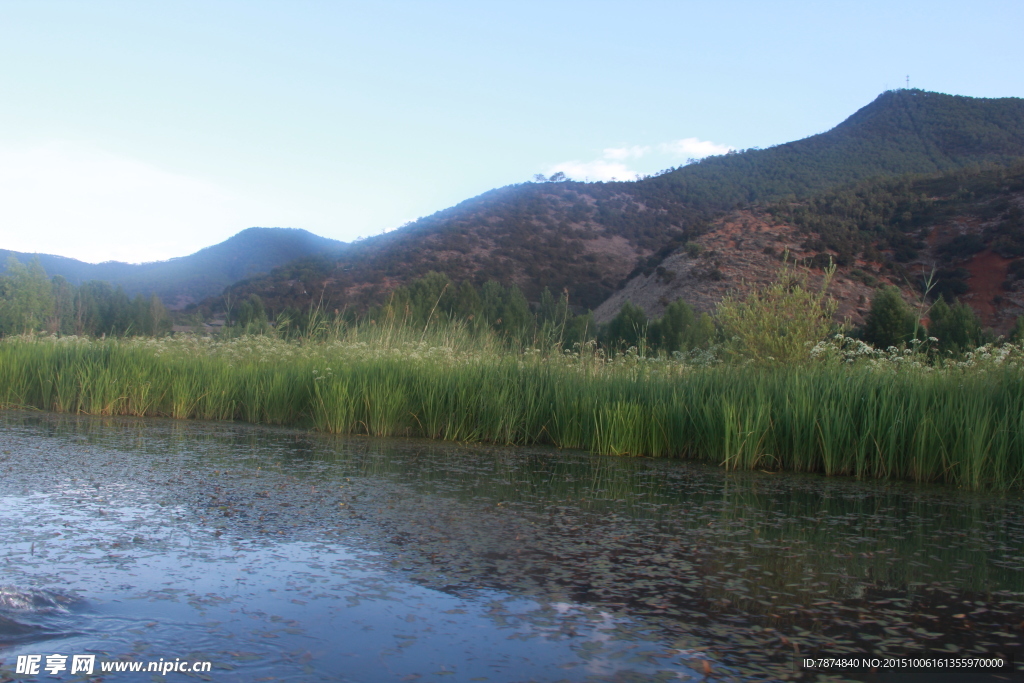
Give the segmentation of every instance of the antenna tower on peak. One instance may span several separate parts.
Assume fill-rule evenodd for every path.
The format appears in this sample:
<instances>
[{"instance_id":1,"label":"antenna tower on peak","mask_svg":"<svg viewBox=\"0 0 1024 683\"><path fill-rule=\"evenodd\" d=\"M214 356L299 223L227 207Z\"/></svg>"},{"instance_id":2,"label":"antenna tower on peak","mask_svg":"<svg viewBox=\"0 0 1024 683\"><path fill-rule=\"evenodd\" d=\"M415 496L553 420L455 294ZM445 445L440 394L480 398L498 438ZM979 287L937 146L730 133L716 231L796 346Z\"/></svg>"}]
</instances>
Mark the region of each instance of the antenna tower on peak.
<instances>
[{"instance_id":1,"label":"antenna tower on peak","mask_svg":"<svg viewBox=\"0 0 1024 683\"><path fill-rule=\"evenodd\" d=\"M909 75L907 75L906 78L906 89L909 89Z\"/></svg>"}]
</instances>

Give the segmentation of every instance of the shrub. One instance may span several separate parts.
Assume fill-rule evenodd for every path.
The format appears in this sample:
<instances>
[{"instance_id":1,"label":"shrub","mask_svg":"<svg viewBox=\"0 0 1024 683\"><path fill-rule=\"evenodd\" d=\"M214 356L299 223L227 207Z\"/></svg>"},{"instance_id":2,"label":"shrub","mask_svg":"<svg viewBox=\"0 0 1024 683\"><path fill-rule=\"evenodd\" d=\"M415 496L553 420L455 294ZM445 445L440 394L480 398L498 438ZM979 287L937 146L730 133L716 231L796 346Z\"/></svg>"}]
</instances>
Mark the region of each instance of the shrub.
<instances>
[{"instance_id":1,"label":"shrub","mask_svg":"<svg viewBox=\"0 0 1024 683\"><path fill-rule=\"evenodd\" d=\"M824 339L832 328L832 317L838 304L826 294L835 270L834 266L827 269L821 287L816 291L808 288L806 272L798 272L784 264L777 281L762 289L753 291L742 301L729 294L718 305L718 318L728 338L732 340L734 352L756 363L792 363L810 359L810 349L815 343Z\"/></svg>"},{"instance_id":2,"label":"shrub","mask_svg":"<svg viewBox=\"0 0 1024 683\"><path fill-rule=\"evenodd\" d=\"M627 301L623 305L616 317L609 323L605 331L604 338L608 346L639 347L646 342L648 327L648 320L644 311L640 308Z\"/></svg>"},{"instance_id":3,"label":"shrub","mask_svg":"<svg viewBox=\"0 0 1024 683\"><path fill-rule=\"evenodd\" d=\"M980 321L974 311L965 303L956 303L952 306L947 305L941 296L932 307L929 313L931 324L929 328L929 334L937 338L940 350L955 353L963 352L980 346L983 342L983 334Z\"/></svg>"},{"instance_id":4,"label":"shrub","mask_svg":"<svg viewBox=\"0 0 1024 683\"><path fill-rule=\"evenodd\" d=\"M706 346L711 340L715 331L714 324L707 312L698 316L689 304L680 299L667 306L663 317L650 325L650 339L652 345L669 354L688 351L692 349Z\"/></svg>"},{"instance_id":5,"label":"shrub","mask_svg":"<svg viewBox=\"0 0 1024 683\"><path fill-rule=\"evenodd\" d=\"M865 341L880 349L902 345L910 341L914 336L916 319L913 312L903 299L899 289L892 285L879 291L872 300L871 308L866 320L863 334Z\"/></svg>"}]
</instances>

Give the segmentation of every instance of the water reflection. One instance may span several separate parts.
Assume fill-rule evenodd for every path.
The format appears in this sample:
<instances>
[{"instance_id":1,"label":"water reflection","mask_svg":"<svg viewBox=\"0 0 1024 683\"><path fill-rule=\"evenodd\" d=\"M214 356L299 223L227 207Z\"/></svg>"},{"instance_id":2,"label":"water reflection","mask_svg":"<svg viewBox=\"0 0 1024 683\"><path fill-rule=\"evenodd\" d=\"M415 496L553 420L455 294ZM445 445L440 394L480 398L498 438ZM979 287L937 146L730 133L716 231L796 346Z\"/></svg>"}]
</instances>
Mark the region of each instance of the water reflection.
<instances>
[{"instance_id":1,"label":"water reflection","mask_svg":"<svg viewBox=\"0 0 1024 683\"><path fill-rule=\"evenodd\" d=\"M936 488L730 472L682 463L594 457L576 452L455 446L423 442L328 438L287 430L163 421L107 420L5 413L0 531L6 550L0 582L81 594L87 602L71 608L75 628L36 619L54 651L98 649L108 657L205 654L222 668L217 680L250 680L255 672L285 680L388 680L448 673L461 680L640 680L796 678L795 653L1019 651L1024 623L1024 506L1019 496L968 494ZM11 638L3 667L33 646Z\"/></svg>"}]
</instances>

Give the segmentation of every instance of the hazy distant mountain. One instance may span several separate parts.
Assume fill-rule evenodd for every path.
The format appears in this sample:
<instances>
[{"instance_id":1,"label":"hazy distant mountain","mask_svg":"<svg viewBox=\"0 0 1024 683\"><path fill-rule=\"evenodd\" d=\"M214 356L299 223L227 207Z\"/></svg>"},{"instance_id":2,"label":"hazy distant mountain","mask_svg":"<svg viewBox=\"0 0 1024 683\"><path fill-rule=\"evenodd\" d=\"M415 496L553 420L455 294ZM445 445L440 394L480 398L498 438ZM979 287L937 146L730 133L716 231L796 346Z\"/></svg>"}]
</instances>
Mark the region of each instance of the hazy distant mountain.
<instances>
[{"instance_id":1,"label":"hazy distant mountain","mask_svg":"<svg viewBox=\"0 0 1024 683\"><path fill-rule=\"evenodd\" d=\"M1024 100L1017 98L981 99L910 90L888 91L828 132L766 149L753 149L711 158L635 182L586 183L574 182L527 183L493 190L392 232L353 245L332 262L303 260L233 286L235 295L259 294L273 310L322 298L329 306L362 305L381 298L392 288L433 270L446 272L455 281L467 279L479 284L489 279L518 284L534 302L543 288L569 291L571 302L594 308L630 277L707 230L709 221L723 212L754 202L804 196L836 186L878 176L939 172L980 164L1004 164L1024 156Z\"/></svg>"},{"instance_id":2,"label":"hazy distant mountain","mask_svg":"<svg viewBox=\"0 0 1024 683\"><path fill-rule=\"evenodd\" d=\"M338 257L348 245L339 241L320 237L302 229L253 227L242 231L221 243L205 248L191 255L158 262L131 264L114 261L92 264L65 257L43 254L30 254L0 249L0 273L5 269L8 257L13 255L25 264L36 256L49 275L60 275L76 285L89 280L101 280L122 286L129 295L156 293L170 308L181 308L189 303L220 294L225 287L241 279L262 273L297 259L318 256Z\"/></svg>"}]
</instances>

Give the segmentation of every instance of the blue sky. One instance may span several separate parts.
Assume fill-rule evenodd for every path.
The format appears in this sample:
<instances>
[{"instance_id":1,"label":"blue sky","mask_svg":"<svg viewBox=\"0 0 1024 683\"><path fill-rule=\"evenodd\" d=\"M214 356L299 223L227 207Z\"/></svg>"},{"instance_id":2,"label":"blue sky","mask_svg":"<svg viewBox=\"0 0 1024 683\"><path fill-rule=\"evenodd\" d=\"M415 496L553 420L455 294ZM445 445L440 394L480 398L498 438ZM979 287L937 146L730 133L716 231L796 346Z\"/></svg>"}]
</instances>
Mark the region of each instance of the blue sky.
<instances>
[{"instance_id":1,"label":"blue sky","mask_svg":"<svg viewBox=\"0 0 1024 683\"><path fill-rule=\"evenodd\" d=\"M297 227L344 241L381 233L490 189L561 170L578 179L629 178L731 148L765 147L825 131L887 89L902 87L909 73L911 87L979 97L1024 96L1023 2L568 2L187 2L62 2L3 0L0 14L0 248L61 254L86 260L153 260L188 254L251 226Z\"/></svg>"}]
</instances>

